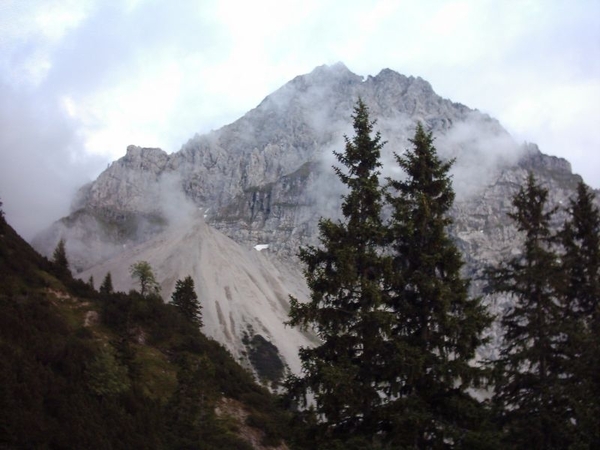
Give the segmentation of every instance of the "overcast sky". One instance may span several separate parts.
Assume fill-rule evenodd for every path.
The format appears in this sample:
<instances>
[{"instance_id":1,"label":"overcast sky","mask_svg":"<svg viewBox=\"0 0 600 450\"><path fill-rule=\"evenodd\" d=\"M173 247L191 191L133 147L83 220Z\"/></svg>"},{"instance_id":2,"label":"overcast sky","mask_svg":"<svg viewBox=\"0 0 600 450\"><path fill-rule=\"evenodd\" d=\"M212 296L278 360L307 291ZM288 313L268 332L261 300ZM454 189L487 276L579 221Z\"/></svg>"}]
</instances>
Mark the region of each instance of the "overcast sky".
<instances>
[{"instance_id":1,"label":"overcast sky","mask_svg":"<svg viewBox=\"0 0 600 450\"><path fill-rule=\"evenodd\" d=\"M0 195L9 220L26 238L67 212L75 188L95 177L111 161L124 155L127 145L156 146L173 153L196 132L203 133L234 121L287 81L318 66L343 61L351 71L363 76L376 75L383 67L428 80L439 95L481 110L498 119L518 141L536 142L544 153L566 157L589 184L600 189L600 0L468 0L464 1L252 0L0 0Z\"/></svg>"}]
</instances>

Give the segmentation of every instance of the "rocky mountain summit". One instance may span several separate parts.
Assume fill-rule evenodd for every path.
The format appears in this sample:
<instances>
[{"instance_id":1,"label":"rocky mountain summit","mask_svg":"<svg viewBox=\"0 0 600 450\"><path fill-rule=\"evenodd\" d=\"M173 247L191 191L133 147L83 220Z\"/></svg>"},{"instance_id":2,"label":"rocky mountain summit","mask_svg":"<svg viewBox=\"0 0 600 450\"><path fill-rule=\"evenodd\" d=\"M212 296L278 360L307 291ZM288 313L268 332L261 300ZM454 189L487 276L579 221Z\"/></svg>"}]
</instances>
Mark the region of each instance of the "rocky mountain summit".
<instances>
[{"instance_id":1,"label":"rocky mountain summit","mask_svg":"<svg viewBox=\"0 0 600 450\"><path fill-rule=\"evenodd\" d=\"M191 273L200 287L208 333L226 344L236 357L248 359L248 344L256 335L278 347L286 364L296 371L298 362L284 342L288 336L269 319L261 319L263 303L244 304L243 292L259 292L275 306L277 318L285 318L286 294L307 295L296 256L299 246L317 243L317 224L320 217L338 217L342 188L330 167L336 162L332 152L343 150L345 134L352 135L351 111L359 96L366 103L386 144L382 153L383 176L400 176L392 155L407 149L417 121L433 132L440 157L456 159L453 169L454 188L457 194L452 232L465 257L467 274L474 278L473 291L479 294L483 286L480 276L484 267L516 249L519 236L506 214L511 208L511 197L531 170L550 191L550 204L566 203L579 179L564 159L546 156L533 144L518 145L496 120L480 112L438 96L428 82L420 78L408 77L387 69L365 79L340 64L322 66L287 83L238 120L206 135L196 135L172 155L158 149L129 146L125 156L111 164L95 181L81 189L73 203L72 212L35 239L34 246L49 255L60 237L65 238L72 267L84 276L92 273L99 280L106 271L127 273L127 267L136 257L154 262L167 299L176 279ZM205 246L201 257L191 257L198 240L224 240L221 233L233 240L227 246L239 245L244 252L268 246L256 261L238 264L240 250L221 251L218 246ZM189 240L167 250L165 240L182 238L171 231L183 226ZM288 327L293 348L311 343L308 335L293 336ZM230 264L222 262L217 271L211 264L221 253L233 255ZM276 283L270 282L266 272L276 269L286 273ZM248 265L255 265L264 281L248 274ZM125 290L133 286L126 276L115 287ZM503 299L490 299L495 308L501 308ZM164 263L161 258L181 259L179 263ZM228 282L214 281L228 271ZM237 311L231 321L222 312ZM237 290L241 295L232 301L231 290ZM196 265L192 269L181 262Z\"/></svg>"}]
</instances>

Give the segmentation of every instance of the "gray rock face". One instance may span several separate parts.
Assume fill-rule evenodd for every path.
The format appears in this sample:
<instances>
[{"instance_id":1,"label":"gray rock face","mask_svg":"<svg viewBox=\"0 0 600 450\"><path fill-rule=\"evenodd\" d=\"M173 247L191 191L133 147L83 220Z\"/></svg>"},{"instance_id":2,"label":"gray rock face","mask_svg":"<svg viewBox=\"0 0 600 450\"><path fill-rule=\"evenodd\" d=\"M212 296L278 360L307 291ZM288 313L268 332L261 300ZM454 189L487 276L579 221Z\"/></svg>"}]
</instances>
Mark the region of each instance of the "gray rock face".
<instances>
[{"instance_id":1,"label":"gray rock face","mask_svg":"<svg viewBox=\"0 0 600 450\"><path fill-rule=\"evenodd\" d=\"M161 175L165 170L169 158L166 152L157 148L142 148L131 145L127 148L126 155L103 172L94 183L90 185L85 194L81 196L85 207L108 208L119 210L137 212L160 212L152 208L158 205L158 199L159 191L157 187Z\"/></svg>"},{"instance_id":2,"label":"gray rock face","mask_svg":"<svg viewBox=\"0 0 600 450\"><path fill-rule=\"evenodd\" d=\"M457 200L453 211L454 221L452 232L465 257L467 274L474 277L473 292L479 293L484 283L479 279L483 267L516 250L520 238L506 214L511 208L511 198L531 170L550 191L550 204L565 204L580 177L572 174L568 161L543 155L535 145L517 145L497 121L482 113L438 96L422 78L406 77L388 69L365 79L352 73L342 64L317 68L309 74L297 77L267 97L254 109L235 122L209 134L192 137L179 152L168 155L162 150L129 146L125 156L114 163L92 183L82 188L73 205L73 212L35 240L34 246L49 255L60 237L66 238L68 256L77 270L89 269L165 231L168 226L184 222L199 209L206 222L247 249L259 244L269 245L266 255L289 270L302 283L301 272L295 256L300 245L317 244L317 226L320 216L338 218L342 188L330 167L336 162L332 152L344 149L344 135L352 136L352 109L359 97L367 104L386 145L382 154L382 176L402 177L394 161L394 153L401 153L409 146L417 121L433 131L441 158L455 158L453 177ZM507 300L489 298L496 310ZM182 273L165 276L170 279L187 275Z\"/></svg>"},{"instance_id":3,"label":"gray rock face","mask_svg":"<svg viewBox=\"0 0 600 450\"><path fill-rule=\"evenodd\" d=\"M352 134L351 119L352 109L359 96L368 105L382 135L388 142L383 154L384 175L395 175L393 152L402 153L417 121L422 121L437 135L442 156L457 158L457 179L464 180L457 190L466 192L479 189L490 181L498 167L516 162L519 151L515 143L496 121L476 111L437 96L428 83L420 78L406 77L388 69L383 70L376 76L365 79L352 73L342 64L319 67L309 74L297 77L269 96L257 107L235 122L209 134L192 138L179 152L169 155L159 149L149 149L129 146L125 156L114 163L91 184L81 190L73 211L84 210L93 217L111 215L118 217L133 215L138 222L157 222L160 216L169 221L174 211L169 211L169 190L180 190L199 207L205 210L210 223L245 246L268 241L277 254L287 257L295 254L299 244L313 242L318 217L335 215L342 190L332 173L333 150L342 151L344 144L343 136ZM89 267L106 257L105 253L77 252L78 268ZM124 233L116 243L121 246L140 241L138 234ZM53 239L46 238L46 246L39 238L36 245L47 252ZM73 224L51 235L69 234ZM477 176L464 176L473 166L477 167ZM115 243L113 235L101 241Z\"/></svg>"}]
</instances>

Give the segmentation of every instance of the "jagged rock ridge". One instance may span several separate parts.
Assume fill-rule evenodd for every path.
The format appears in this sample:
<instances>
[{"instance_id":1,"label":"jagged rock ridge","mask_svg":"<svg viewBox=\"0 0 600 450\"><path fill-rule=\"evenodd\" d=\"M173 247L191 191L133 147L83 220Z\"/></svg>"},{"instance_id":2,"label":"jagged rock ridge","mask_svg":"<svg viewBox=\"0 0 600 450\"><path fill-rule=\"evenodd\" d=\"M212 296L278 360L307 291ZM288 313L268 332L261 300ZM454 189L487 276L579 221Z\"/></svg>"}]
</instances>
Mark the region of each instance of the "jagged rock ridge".
<instances>
[{"instance_id":1,"label":"jagged rock ridge","mask_svg":"<svg viewBox=\"0 0 600 450\"><path fill-rule=\"evenodd\" d=\"M550 203L559 204L567 200L579 178L571 173L570 165L564 160L543 155L535 145L518 145L497 121L482 113L438 96L422 78L406 77L388 69L365 79L352 73L342 64L318 67L311 73L297 77L267 97L254 109L235 122L211 133L193 136L178 152L169 155L161 150L129 146L125 156L114 163L92 183L82 188L73 206L72 214L55 225L36 241L37 247L49 254L60 236L65 237L72 264L79 270L88 269L133 247L150 241L173 224L185 223L190 214L188 201L201 211L207 222L248 250L258 244L268 244L267 256L294 276L298 286L303 282L295 256L299 245L316 244L318 219L338 216L342 188L332 174L333 150L342 151L344 143L343 136L352 134L351 119L352 108L359 96L367 104L387 145L382 154L383 176L399 176L393 160L393 152L401 153L409 144L416 123L420 121L436 135L436 146L442 158L457 158L453 170L457 201L453 212L455 221L452 231L467 260L467 272L475 277L474 292L482 288L478 277L483 266L514 250L518 239L516 231L506 216L512 195L524 179L528 170L532 170L551 191ZM166 268L164 291L167 297L175 278L188 275ZM228 342L235 355L244 353L243 335ZM207 309L206 323L219 324L219 311ZM265 324L264 337L277 345L275 334ZM215 327L210 333L222 341L227 339ZM221 287L213 295L227 298ZM309 345L303 338L294 345Z\"/></svg>"}]
</instances>

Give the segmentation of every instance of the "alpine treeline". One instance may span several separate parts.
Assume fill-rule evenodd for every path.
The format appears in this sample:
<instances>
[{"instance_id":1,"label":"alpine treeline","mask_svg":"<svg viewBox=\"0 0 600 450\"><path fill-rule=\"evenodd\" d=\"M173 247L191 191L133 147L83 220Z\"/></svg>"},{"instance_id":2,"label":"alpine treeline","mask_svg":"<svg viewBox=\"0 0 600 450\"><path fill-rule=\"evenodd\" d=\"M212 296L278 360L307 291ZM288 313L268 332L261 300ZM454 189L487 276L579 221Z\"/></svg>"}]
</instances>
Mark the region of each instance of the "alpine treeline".
<instances>
[{"instance_id":1,"label":"alpine treeline","mask_svg":"<svg viewBox=\"0 0 600 450\"><path fill-rule=\"evenodd\" d=\"M359 99L353 113L354 138L346 138L345 152L335 154L340 166L333 169L347 189L341 208L343 220L322 219L319 224L320 245L301 248L299 255L310 291L310 301L303 303L292 297L289 324L315 330L321 344L300 350L302 373L287 380L288 397L301 405L304 423L309 429L302 444L308 448L404 449L471 448L598 448L599 380L600 216L591 192L582 182L568 209L569 218L557 235L549 231L554 210L547 210L547 191L538 185L532 174L514 198L511 217L524 237L520 255L487 271L491 291L510 295L512 304L499 319L505 334L497 361L475 361L475 350L486 342L486 331L494 319L480 299L469 294L469 280L462 276L463 260L449 233L454 194L449 173L453 162L439 159L431 134L419 124L407 152L394 158L404 174L397 179L380 180L380 152L384 145L365 104Z\"/></svg>"}]
</instances>

